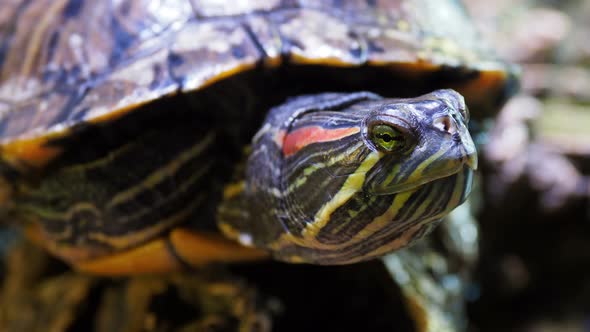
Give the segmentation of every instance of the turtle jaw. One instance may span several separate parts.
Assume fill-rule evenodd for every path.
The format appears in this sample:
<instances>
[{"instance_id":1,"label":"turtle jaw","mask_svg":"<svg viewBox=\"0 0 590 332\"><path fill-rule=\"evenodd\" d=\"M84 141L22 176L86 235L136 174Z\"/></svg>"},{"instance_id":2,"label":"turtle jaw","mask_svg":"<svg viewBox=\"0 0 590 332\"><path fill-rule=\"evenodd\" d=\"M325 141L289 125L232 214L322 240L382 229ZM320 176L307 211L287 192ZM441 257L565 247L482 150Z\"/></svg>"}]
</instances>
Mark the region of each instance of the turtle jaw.
<instances>
[{"instance_id":1,"label":"turtle jaw","mask_svg":"<svg viewBox=\"0 0 590 332\"><path fill-rule=\"evenodd\" d=\"M381 180L377 185L369 188L369 193L375 195L390 195L410 191L438 180L454 176L460 173L464 172L472 174L477 168L478 164L478 159L476 151L464 152L466 150L457 148L457 150L463 150L451 157L433 161L432 163L427 163L431 160L427 159L413 169L409 169L409 174L405 175L401 173L404 168L397 165L393 166L385 180ZM369 178L369 182L378 180Z\"/></svg>"},{"instance_id":2,"label":"turtle jaw","mask_svg":"<svg viewBox=\"0 0 590 332\"><path fill-rule=\"evenodd\" d=\"M464 165L465 165L474 171L477 170L478 166L478 159L476 151L465 156L462 161L463 161Z\"/></svg>"}]
</instances>

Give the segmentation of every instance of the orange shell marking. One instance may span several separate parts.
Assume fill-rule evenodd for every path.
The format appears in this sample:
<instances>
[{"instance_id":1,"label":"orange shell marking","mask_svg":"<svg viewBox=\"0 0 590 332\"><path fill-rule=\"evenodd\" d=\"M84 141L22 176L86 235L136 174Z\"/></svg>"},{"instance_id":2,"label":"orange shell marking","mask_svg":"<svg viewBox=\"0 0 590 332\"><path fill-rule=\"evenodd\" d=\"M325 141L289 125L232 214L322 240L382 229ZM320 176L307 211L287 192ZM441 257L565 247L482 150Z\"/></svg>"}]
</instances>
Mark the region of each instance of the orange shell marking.
<instances>
[{"instance_id":1,"label":"orange shell marking","mask_svg":"<svg viewBox=\"0 0 590 332\"><path fill-rule=\"evenodd\" d=\"M76 269L82 272L96 275L115 276L162 273L182 270L182 266L168 249L165 239L158 239L127 251L84 262L75 263Z\"/></svg>"},{"instance_id":2,"label":"orange shell marking","mask_svg":"<svg viewBox=\"0 0 590 332\"><path fill-rule=\"evenodd\" d=\"M62 152L60 148L48 146L45 144L51 137L45 136L22 140L17 140L2 146L2 157L12 166L20 169L24 165L36 168L42 168L50 161L57 157Z\"/></svg>"},{"instance_id":3,"label":"orange shell marking","mask_svg":"<svg viewBox=\"0 0 590 332\"><path fill-rule=\"evenodd\" d=\"M267 252L259 249L245 247L218 234L211 234L201 233L181 228L177 228L172 231L170 235L170 240L181 259L193 266L198 266L218 262L226 262L224 263L255 261L269 258L270 256Z\"/></svg>"},{"instance_id":4,"label":"orange shell marking","mask_svg":"<svg viewBox=\"0 0 590 332\"><path fill-rule=\"evenodd\" d=\"M168 238L159 238L128 250L86 261L72 262L78 271L96 275L117 276L169 273L181 271L188 265L196 267L214 263L248 262L266 259L270 257L268 253L258 249L244 247L217 234L200 233L182 228L178 228L171 231Z\"/></svg>"}]
</instances>

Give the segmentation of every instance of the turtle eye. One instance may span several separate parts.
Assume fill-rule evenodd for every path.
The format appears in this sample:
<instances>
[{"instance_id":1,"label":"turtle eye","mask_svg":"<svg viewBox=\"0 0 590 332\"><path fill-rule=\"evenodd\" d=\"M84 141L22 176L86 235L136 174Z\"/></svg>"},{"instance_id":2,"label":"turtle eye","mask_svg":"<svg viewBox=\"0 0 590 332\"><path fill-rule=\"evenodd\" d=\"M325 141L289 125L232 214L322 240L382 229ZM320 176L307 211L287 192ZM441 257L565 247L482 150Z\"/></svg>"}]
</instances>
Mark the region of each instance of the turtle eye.
<instances>
[{"instance_id":1,"label":"turtle eye","mask_svg":"<svg viewBox=\"0 0 590 332\"><path fill-rule=\"evenodd\" d=\"M377 148L386 152L390 152L396 150L398 150L404 146L405 142L405 137L401 131L393 127L388 125L381 124L373 127L370 137L372 142L374 143Z\"/></svg>"}]
</instances>

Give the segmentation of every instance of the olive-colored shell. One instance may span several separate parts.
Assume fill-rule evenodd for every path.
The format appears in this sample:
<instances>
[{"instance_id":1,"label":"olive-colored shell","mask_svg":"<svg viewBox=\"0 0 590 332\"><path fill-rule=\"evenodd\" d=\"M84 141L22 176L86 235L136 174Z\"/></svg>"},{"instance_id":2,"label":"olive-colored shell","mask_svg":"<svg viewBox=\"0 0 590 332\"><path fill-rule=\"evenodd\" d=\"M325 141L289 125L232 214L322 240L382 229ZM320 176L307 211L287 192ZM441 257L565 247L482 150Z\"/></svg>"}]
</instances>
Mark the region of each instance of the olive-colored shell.
<instances>
[{"instance_id":1,"label":"olive-colored shell","mask_svg":"<svg viewBox=\"0 0 590 332\"><path fill-rule=\"evenodd\" d=\"M496 60L480 42L463 10L455 1L399 0L362 1L266 0L229 2L185 0L150 1L146 0L111 1L69 0L3 0L0 16L0 145L2 161L17 169L41 168L60 154L59 148L45 144L50 140L68 135L73 127L83 123L98 123L114 119L162 96L199 90L227 77L258 68L277 68L315 65L334 68L373 68L392 73L392 79L406 80L423 93L433 87L449 87L457 89L465 95L470 106L477 105L481 112L505 98L507 81L511 75L504 64Z\"/></svg>"}]
</instances>

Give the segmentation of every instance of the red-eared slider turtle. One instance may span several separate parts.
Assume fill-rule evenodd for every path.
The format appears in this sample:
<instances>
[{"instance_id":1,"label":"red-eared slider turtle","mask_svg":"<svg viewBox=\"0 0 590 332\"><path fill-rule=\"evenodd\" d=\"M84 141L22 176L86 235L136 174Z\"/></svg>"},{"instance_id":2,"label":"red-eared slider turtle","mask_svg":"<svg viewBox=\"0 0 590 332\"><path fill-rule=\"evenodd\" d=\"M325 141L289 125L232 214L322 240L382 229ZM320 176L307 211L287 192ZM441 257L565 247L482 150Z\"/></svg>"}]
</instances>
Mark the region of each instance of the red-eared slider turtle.
<instances>
[{"instance_id":1,"label":"red-eared slider turtle","mask_svg":"<svg viewBox=\"0 0 590 332\"><path fill-rule=\"evenodd\" d=\"M482 47L461 7L454 1L272 1L232 2L179 0L153 1L12 0L2 4L0 18L0 145L3 208L7 220L26 224L31 237L84 272L122 274L165 271L213 261L233 261L257 258L268 253L282 261L324 264L344 264L370 259L405 246L427 233L439 220L467 198L477 155L466 126L469 116L462 96L451 88L465 95L474 117L483 117L504 100L512 79L507 67ZM240 163L245 147L250 152L246 163Z\"/></svg>"}]
</instances>

